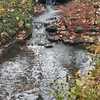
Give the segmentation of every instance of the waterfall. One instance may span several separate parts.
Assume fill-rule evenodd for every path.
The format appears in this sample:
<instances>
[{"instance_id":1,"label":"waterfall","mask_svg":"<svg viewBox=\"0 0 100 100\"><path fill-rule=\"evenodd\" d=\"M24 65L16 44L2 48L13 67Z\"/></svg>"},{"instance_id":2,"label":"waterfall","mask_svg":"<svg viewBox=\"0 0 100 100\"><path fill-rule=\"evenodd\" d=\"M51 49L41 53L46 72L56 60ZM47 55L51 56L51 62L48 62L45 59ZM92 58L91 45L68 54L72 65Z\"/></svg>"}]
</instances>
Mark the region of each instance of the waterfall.
<instances>
[{"instance_id":1,"label":"waterfall","mask_svg":"<svg viewBox=\"0 0 100 100\"><path fill-rule=\"evenodd\" d=\"M54 5L56 1L57 0L46 0L46 5Z\"/></svg>"}]
</instances>

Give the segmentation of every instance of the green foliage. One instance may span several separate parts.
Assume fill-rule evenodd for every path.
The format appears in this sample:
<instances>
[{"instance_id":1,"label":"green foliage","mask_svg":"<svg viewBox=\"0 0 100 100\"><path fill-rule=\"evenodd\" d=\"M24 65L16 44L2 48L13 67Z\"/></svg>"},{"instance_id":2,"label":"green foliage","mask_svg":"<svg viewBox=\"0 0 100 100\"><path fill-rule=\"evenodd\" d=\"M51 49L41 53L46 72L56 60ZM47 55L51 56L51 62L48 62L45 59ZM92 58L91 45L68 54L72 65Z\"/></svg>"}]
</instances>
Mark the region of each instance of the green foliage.
<instances>
[{"instance_id":1,"label":"green foliage","mask_svg":"<svg viewBox=\"0 0 100 100\"><path fill-rule=\"evenodd\" d=\"M81 26L77 26L75 32L78 33L82 33L84 30Z\"/></svg>"},{"instance_id":2,"label":"green foliage","mask_svg":"<svg viewBox=\"0 0 100 100\"><path fill-rule=\"evenodd\" d=\"M100 88L98 87L100 86L95 84L95 87L93 83L91 86L91 80L89 83L87 80L88 84L85 84L85 82L82 86L79 84L77 84L77 81L74 86L74 88L73 86L69 92L68 100L75 100L73 99L78 100L99 100L100 96L98 93ZM82 83L79 79L77 80L81 82L79 83ZM90 87L89 85L90 83Z\"/></svg>"},{"instance_id":3,"label":"green foliage","mask_svg":"<svg viewBox=\"0 0 100 100\"><path fill-rule=\"evenodd\" d=\"M99 100L100 96L100 81L99 83L100 75L100 58L98 57L96 57L96 68L92 71L90 75L84 76L86 77L76 79L76 81L73 87L72 86L69 92L69 100L73 100L74 97L75 99L76 100Z\"/></svg>"},{"instance_id":4,"label":"green foliage","mask_svg":"<svg viewBox=\"0 0 100 100\"><path fill-rule=\"evenodd\" d=\"M98 57L97 55L96 60L96 67L93 71L92 70L90 74L85 76L79 77L76 78L75 81L71 87L70 86L68 90L68 86L67 88L66 85L57 83L56 86L60 86L56 88L57 89L53 88L53 93L52 91L53 96L57 99L55 100L64 100L64 98L67 98L67 100L99 100L100 98L100 56ZM63 88L63 89L61 88L62 86Z\"/></svg>"},{"instance_id":5,"label":"green foliage","mask_svg":"<svg viewBox=\"0 0 100 100\"><path fill-rule=\"evenodd\" d=\"M53 82L51 86L50 96L51 95L53 95L56 100L64 100L65 97L66 99L67 91L68 84L64 81L66 80L57 80Z\"/></svg>"},{"instance_id":6,"label":"green foliage","mask_svg":"<svg viewBox=\"0 0 100 100\"><path fill-rule=\"evenodd\" d=\"M31 30L32 26L32 7L33 5L32 0L1 0L0 3L0 39L1 37L1 33L3 32L7 32L11 38L12 37L15 36L18 31L24 29L22 30L27 30L27 31ZM22 27L19 27L20 22L24 22L23 23ZM1 38L0 42L2 40Z\"/></svg>"},{"instance_id":7,"label":"green foliage","mask_svg":"<svg viewBox=\"0 0 100 100\"><path fill-rule=\"evenodd\" d=\"M95 70L92 71L92 77L100 77L100 57L96 57L96 66ZM99 55L99 54L98 53L98 55Z\"/></svg>"}]
</instances>

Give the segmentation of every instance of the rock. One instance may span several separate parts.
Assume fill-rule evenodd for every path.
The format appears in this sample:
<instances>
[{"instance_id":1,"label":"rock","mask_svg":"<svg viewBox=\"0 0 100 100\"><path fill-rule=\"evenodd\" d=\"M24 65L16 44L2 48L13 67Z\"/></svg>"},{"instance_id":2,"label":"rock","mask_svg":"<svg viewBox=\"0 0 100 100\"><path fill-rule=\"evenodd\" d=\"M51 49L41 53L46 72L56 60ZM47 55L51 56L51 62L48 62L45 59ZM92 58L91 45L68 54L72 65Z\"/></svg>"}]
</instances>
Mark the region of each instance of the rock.
<instances>
[{"instance_id":1,"label":"rock","mask_svg":"<svg viewBox=\"0 0 100 100\"><path fill-rule=\"evenodd\" d=\"M48 35L53 36L54 36L58 34L55 32L49 32L51 33L47 33Z\"/></svg>"},{"instance_id":2,"label":"rock","mask_svg":"<svg viewBox=\"0 0 100 100\"><path fill-rule=\"evenodd\" d=\"M9 42L10 39L11 41L11 38L7 32L2 32L0 35L0 45L4 45L8 42Z\"/></svg>"},{"instance_id":3,"label":"rock","mask_svg":"<svg viewBox=\"0 0 100 100\"><path fill-rule=\"evenodd\" d=\"M50 26L46 28L47 33L48 32L52 32L51 33L57 32L57 27L55 26Z\"/></svg>"},{"instance_id":4,"label":"rock","mask_svg":"<svg viewBox=\"0 0 100 100\"><path fill-rule=\"evenodd\" d=\"M38 46L44 46L46 44L44 43L40 43L42 42L38 43Z\"/></svg>"},{"instance_id":5,"label":"rock","mask_svg":"<svg viewBox=\"0 0 100 100\"><path fill-rule=\"evenodd\" d=\"M55 42L61 39L60 38L58 35L52 36L51 36L47 34L47 39L52 42Z\"/></svg>"},{"instance_id":6,"label":"rock","mask_svg":"<svg viewBox=\"0 0 100 100\"><path fill-rule=\"evenodd\" d=\"M34 6L33 10L34 8L34 15L39 15L46 11L45 7L43 6L45 5L39 4L38 3Z\"/></svg>"},{"instance_id":7,"label":"rock","mask_svg":"<svg viewBox=\"0 0 100 100\"><path fill-rule=\"evenodd\" d=\"M0 56L3 52L3 49L0 49Z\"/></svg>"},{"instance_id":8,"label":"rock","mask_svg":"<svg viewBox=\"0 0 100 100\"><path fill-rule=\"evenodd\" d=\"M23 31L18 32L17 35L16 39L18 40L22 40L21 41L25 39L26 39L26 31L23 30Z\"/></svg>"},{"instance_id":9,"label":"rock","mask_svg":"<svg viewBox=\"0 0 100 100\"><path fill-rule=\"evenodd\" d=\"M6 32L2 32L0 35L1 39L4 38L9 38L9 34Z\"/></svg>"},{"instance_id":10,"label":"rock","mask_svg":"<svg viewBox=\"0 0 100 100\"><path fill-rule=\"evenodd\" d=\"M95 27L93 27L89 30L92 32L100 32L100 29Z\"/></svg>"},{"instance_id":11,"label":"rock","mask_svg":"<svg viewBox=\"0 0 100 100\"><path fill-rule=\"evenodd\" d=\"M82 33L84 30L84 28L80 26L77 26L75 30L76 33Z\"/></svg>"},{"instance_id":12,"label":"rock","mask_svg":"<svg viewBox=\"0 0 100 100\"><path fill-rule=\"evenodd\" d=\"M47 44L45 44L44 47L47 48L52 48L53 46L53 44L49 43Z\"/></svg>"},{"instance_id":13,"label":"rock","mask_svg":"<svg viewBox=\"0 0 100 100\"><path fill-rule=\"evenodd\" d=\"M50 23L44 23L44 27L47 27L49 24Z\"/></svg>"},{"instance_id":14,"label":"rock","mask_svg":"<svg viewBox=\"0 0 100 100\"><path fill-rule=\"evenodd\" d=\"M63 39L63 43L65 43L65 44L70 42L70 40L68 39Z\"/></svg>"},{"instance_id":15,"label":"rock","mask_svg":"<svg viewBox=\"0 0 100 100\"><path fill-rule=\"evenodd\" d=\"M44 100L42 96L39 94L37 99L35 100Z\"/></svg>"},{"instance_id":16,"label":"rock","mask_svg":"<svg viewBox=\"0 0 100 100\"><path fill-rule=\"evenodd\" d=\"M18 23L18 27L20 28L24 27L24 21L20 20Z\"/></svg>"},{"instance_id":17,"label":"rock","mask_svg":"<svg viewBox=\"0 0 100 100\"><path fill-rule=\"evenodd\" d=\"M58 3L56 4L61 4L66 3L72 0L53 0L52 3L54 4ZM38 0L38 3L46 4L48 2L45 0ZM49 0L48 1L50 4Z\"/></svg>"},{"instance_id":18,"label":"rock","mask_svg":"<svg viewBox=\"0 0 100 100\"><path fill-rule=\"evenodd\" d=\"M49 18L46 20L57 20L56 16L54 17Z\"/></svg>"}]
</instances>

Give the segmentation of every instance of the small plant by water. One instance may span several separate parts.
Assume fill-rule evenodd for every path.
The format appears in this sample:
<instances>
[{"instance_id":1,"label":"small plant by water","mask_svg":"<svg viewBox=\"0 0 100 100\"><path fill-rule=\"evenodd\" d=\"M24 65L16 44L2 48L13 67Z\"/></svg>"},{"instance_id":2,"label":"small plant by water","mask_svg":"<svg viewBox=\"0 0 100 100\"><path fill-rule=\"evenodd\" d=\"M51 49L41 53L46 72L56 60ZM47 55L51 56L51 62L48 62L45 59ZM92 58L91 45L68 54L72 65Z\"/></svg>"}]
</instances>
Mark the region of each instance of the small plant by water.
<instances>
[{"instance_id":1,"label":"small plant by water","mask_svg":"<svg viewBox=\"0 0 100 100\"><path fill-rule=\"evenodd\" d=\"M67 86L66 88L66 84L65 86L62 81L62 84L58 85L60 83L56 84L60 87L58 88L57 87L55 92L55 89L54 89L52 93L53 93L53 95L56 99L57 100L65 100L63 99L68 100L99 100L100 98L100 57L98 57L94 60L96 60L96 68L94 70L90 71L88 75L80 77L74 78L72 79L75 79L74 82L70 88L69 86L69 90ZM65 89L63 90L64 89L59 89L62 87Z\"/></svg>"}]
</instances>

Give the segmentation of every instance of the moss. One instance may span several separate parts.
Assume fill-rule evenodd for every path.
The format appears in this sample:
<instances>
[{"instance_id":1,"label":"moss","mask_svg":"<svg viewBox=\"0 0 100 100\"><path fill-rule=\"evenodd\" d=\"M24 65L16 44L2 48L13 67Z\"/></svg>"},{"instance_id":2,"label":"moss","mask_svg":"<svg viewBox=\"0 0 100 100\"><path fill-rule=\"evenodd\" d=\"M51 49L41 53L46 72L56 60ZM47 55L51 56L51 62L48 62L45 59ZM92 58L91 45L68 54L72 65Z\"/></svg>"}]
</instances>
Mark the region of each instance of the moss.
<instances>
[{"instance_id":1,"label":"moss","mask_svg":"<svg viewBox=\"0 0 100 100\"><path fill-rule=\"evenodd\" d=\"M82 33L84 30L84 28L80 26L77 26L75 30L76 33Z\"/></svg>"}]
</instances>

